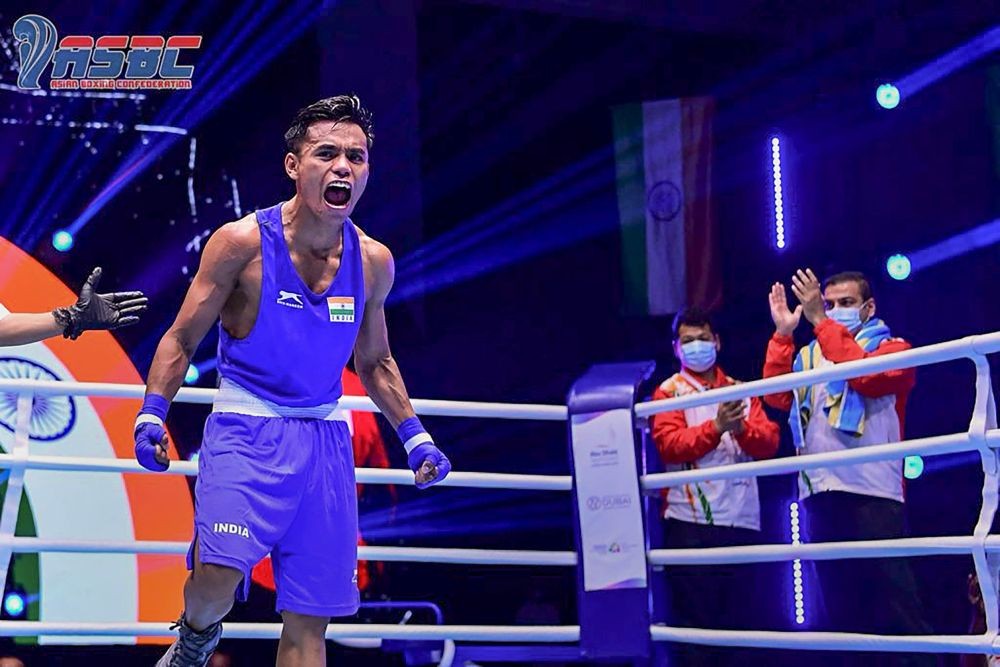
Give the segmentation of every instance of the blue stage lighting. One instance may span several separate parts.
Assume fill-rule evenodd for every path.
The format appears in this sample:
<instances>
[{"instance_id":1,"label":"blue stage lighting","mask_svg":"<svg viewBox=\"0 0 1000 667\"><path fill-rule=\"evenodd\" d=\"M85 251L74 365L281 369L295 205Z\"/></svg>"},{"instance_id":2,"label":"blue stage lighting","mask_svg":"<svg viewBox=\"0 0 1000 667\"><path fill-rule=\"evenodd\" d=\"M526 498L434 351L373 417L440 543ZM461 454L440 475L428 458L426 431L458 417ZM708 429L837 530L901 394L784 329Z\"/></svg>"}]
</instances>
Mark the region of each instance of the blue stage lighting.
<instances>
[{"instance_id":1,"label":"blue stage lighting","mask_svg":"<svg viewBox=\"0 0 1000 667\"><path fill-rule=\"evenodd\" d=\"M911 265L911 271L916 272L962 255L990 247L1000 242L1000 217L992 221L962 232L925 248L913 251L908 254Z\"/></svg>"},{"instance_id":2,"label":"blue stage lighting","mask_svg":"<svg viewBox=\"0 0 1000 667\"><path fill-rule=\"evenodd\" d=\"M59 230L53 234L52 241L52 245L57 251L66 252L70 250L74 243L74 237L68 230Z\"/></svg>"},{"instance_id":3,"label":"blue stage lighting","mask_svg":"<svg viewBox=\"0 0 1000 667\"><path fill-rule=\"evenodd\" d=\"M908 479L915 479L921 476L924 469L924 462L921 456L915 455L905 457L904 462L904 476Z\"/></svg>"},{"instance_id":4,"label":"blue stage lighting","mask_svg":"<svg viewBox=\"0 0 1000 667\"><path fill-rule=\"evenodd\" d=\"M774 241L777 249L782 250L786 247L784 204L782 178L780 152L780 139L772 136L771 141L772 180L774 208L774 230L775 234Z\"/></svg>"},{"instance_id":5,"label":"blue stage lighting","mask_svg":"<svg viewBox=\"0 0 1000 667\"><path fill-rule=\"evenodd\" d=\"M192 384L196 383L200 379L201 373L198 368L198 367L193 364L189 364L184 380L186 384Z\"/></svg>"},{"instance_id":6,"label":"blue stage lighting","mask_svg":"<svg viewBox=\"0 0 1000 667\"><path fill-rule=\"evenodd\" d=\"M462 225L468 232L464 238L456 239L450 248L441 248L435 240L413 254L420 260L405 257L396 264L396 288L390 295L390 303L400 303L419 295L428 294L554 249L567 247L575 243L603 235L616 228L617 220L599 213L595 200L607 182L605 173L594 171L565 183L560 188L536 202L528 202L518 210L497 219L490 212Z\"/></svg>"},{"instance_id":7,"label":"blue stage lighting","mask_svg":"<svg viewBox=\"0 0 1000 667\"><path fill-rule=\"evenodd\" d=\"M894 254L888 258L886 265L886 269L890 277L896 280L902 281L909 277L911 272L911 263L909 258L903 254Z\"/></svg>"},{"instance_id":8,"label":"blue stage lighting","mask_svg":"<svg viewBox=\"0 0 1000 667\"><path fill-rule=\"evenodd\" d=\"M898 89L906 92L909 98L927 86L949 75L955 71L983 57L994 53L1000 46L1000 25L995 25L985 32L977 36L908 74L897 79ZM896 96L898 104L899 95L898 90Z\"/></svg>"},{"instance_id":9,"label":"blue stage lighting","mask_svg":"<svg viewBox=\"0 0 1000 667\"><path fill-rule=\"evenodd\" d=\"M26 601L24 595L17 591L10 591L5 594L3 602L4 612L11 617L20 617L25 613L26 607Z\"/></svg>"},{"instance_id":10,"label":"blue stage lighting","mask_svg":"<svg viewBox=\"0 0 1000 667\"><path fill-rule=\"evenodd\" d=\"M794 559L793 564L792 580L793 586L794 612L796 624L801 625L805 623L805 612L804 581L802 564L800 559ZM791 544L796 545L801 544L800 525L800 511L798 502L792 502L789 507L790 517Z\"/></svg>"},{"instance_id":11,"label":"blue stage lighting","mask_svg":"<svg viewBox=\"0 0 1000 667\"><path fill-rule=\"evenodd\" d=\"M900 93L896 86L890 83L884 83L877 87L876 94L876 99L879 105L886 109L893 109L897 107L900 101Z\"/></svg>"}]
</instances>

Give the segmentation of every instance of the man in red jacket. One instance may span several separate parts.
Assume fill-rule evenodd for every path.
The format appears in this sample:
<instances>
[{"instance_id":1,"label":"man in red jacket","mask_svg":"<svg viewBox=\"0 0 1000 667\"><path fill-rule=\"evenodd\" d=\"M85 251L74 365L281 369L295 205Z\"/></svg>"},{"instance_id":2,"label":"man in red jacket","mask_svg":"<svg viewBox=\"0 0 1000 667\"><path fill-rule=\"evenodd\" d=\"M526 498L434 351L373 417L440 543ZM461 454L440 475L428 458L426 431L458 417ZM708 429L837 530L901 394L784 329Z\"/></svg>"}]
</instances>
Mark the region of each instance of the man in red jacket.
<instances>
[{"instance_id":1,"label":"man in red jacket","mask_svg":"<svg viewBox=\"0 0 1000 667\"><path fill-rule=\"evenodd\" d=\"M773 457L779 444L779 427L764 414L759 398L755 398L656 414L651 420L652 437L667 469L705 468ZM760 543L760 505L756 478L708 481L669 488L666 493L665 540L667 547L684 548L733 546ZM754 567L713 565L709 566L671 567L668 571L676 625L706 628L752 628L755 607L751 596ZM737 383L723 372L715 360L721 343L706 312L691 307L678 313L673 324L673 347L682 369L655 389L653 400L687 395ZM741 664L736 651L692 645L678 645L672 665L712 665Z\"/></svg>"},{"instance_id":2,"label":"man in red jacket","mask_svg":"<svg viewBox=\"0 0 1000 667\"><path fill-rule=\"evenodd\" d=\"M771 316L777 328L768 345L764 378L908 350L911 344L892 336L884 322L875 317L876 305L865 275L851 271L830 276L822 285L809 268L792 277L792 289L801 304L792 311L788 306L784 285L773 284L769 297ZM773 407L791 411L790 424L798 453L807 454L838 451L901 441L907 398L915 383L914 369L901 369L803 388L793 392L766 396L764 401ZM907 535L904 511L904 484L900 459L803 471L799 477L799 492L810 542L821 542L901 538ZM831 630L892 634L930 634L922 613L916 583L907 562L899 558L815 561ZM936 664L932 655L893 656L887 655L872 659L857 655L841 664L917 664ZM796 354L793 333L803 314L812 326L816 339Z\"/></svg>"}]
</instances>

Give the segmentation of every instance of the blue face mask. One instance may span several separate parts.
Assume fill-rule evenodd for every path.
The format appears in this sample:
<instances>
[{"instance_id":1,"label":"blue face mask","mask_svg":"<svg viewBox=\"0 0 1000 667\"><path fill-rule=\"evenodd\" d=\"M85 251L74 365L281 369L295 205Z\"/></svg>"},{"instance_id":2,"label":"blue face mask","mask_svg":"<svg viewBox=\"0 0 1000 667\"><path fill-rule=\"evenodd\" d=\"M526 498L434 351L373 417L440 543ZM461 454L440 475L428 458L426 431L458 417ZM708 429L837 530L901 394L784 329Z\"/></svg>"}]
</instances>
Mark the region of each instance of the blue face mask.
<instances>
[{"instance_id":1,"label":"blue face mask","mask_svg":"<svg viewBox=\"0 0 1000 667\"><path fill-rule=\"evenodd\" d=\"M703 372L715 365L717 353L715 342L699 340L695 340L684 344L680 346L680 354L682 365L696 372Z\"/></svg>"},{"instance_id":2,"label":"blue face mask","mask_svg":"<svg viewBox=\"0 0 1000 667\"><path fill-rule=\"evenodd\" d=\"M849 332L856 333L862 326L859 307L836 307L826 311L826 315L847 328Z\"/></svg>"}]
</instances>

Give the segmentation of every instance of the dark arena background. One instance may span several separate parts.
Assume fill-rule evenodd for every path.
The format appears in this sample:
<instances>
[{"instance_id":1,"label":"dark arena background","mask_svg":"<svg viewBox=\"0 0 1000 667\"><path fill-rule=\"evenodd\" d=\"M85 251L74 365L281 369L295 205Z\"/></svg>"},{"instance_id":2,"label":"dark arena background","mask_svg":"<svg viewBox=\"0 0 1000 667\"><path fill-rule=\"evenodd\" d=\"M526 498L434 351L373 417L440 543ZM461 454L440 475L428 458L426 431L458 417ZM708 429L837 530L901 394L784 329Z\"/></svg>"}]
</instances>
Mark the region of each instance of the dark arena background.
<instances>
[{"instance_id":1,"label":"dark arena background","mask_svg":"<svg viewBox=\"0 0 1000 667\"><path fill-rule=\"evenodd\" d=\"M355 92L374 115L370 184L351 219L394 252L397 279L385 308L392 348L412 398L565 405L571 388L594 364L655 361L656 369L638 392L641 401L677 369L670 322L678 307L697 306L711 310L725 372L743 381L759 380L773 331L767 292L807 266L821 277L848 270L866 273L882 319L915 347L1000 331L1000 16L991 2L652 2L644 0L301 0L25 3L0 2L0 297L10 311L42 312L69 303L94 266L103 267L102 290L143 290L151 306L136 326L33 346L0 348L0 377L141 384L199 265L204 242L221 225L294 196L294 186L284 173L284 133L298 109L322 97ZM69 541L189 540L194 477L23 470L24 492L15 523L8 498L0 526L0 560L9 560L2 621L171 623L181 611L182 556L11 551L11 535ZM434 624L433 604L447 625L580 626L578 580L574 567L374 561L367 564L360 615L333 623ZM571 551L580 547L571 496L530 490L365 484L359 500L361 538L370 546ZM190 88L63 89L48 69L35 90L24 86L14 23L28 14L44 16L65 36L201 36L199 47L182 49L178 63L193 66ZM682 138L683 182L646 183L638 214L687 227L664 252L683 282L658 309L643 291L657 251L627 225L629 178L624 138L630 113L673 99L687 122L697 114L699 136ZM422 419L457 471L570 476L567 422L430 416ZM969 536L979 518L984 476L980 453L965 451L905 459L905 511L911 537ZM62 397L66 423L30 438L31 455L132 457L131 424L140 403L133 399ZM754 608L754 631L821 632L823 603L811 560L757 565L741 605ZM0 630L0 665L154 665L167 639L75 635L15 637ZM968 431L976 397L975 368L967 359L921 367L907 407L906 440ZM970 634L973 560L966 550L910 559L927 623L934 635ZM787 544L798 536L795 474L760 477L761 543ZM352 647L329 641L329 665L439 664L441 643ZM166 422L179 459L197 459L209 405L177 403ZM753 647L738 660L742 665L858 664L850 652ZM274 665L276 640L224 638L211 665ZM255 577L248 602L236 606L226 623L277 623L274 592ZM186 386L215 388L218 333L214 326L191 360ZM17 395L0 389L0 447L13 452ZM377 417L389 467L407 471L406 455L389 423ZM661 566L650 570L655 622L671 624ZM521 642L505 663L571 662ZM786 413L767 412L782 429L778 458L795 456ZM687 664L661 651L651 659L608 658L610 664ZM936 664L957 666L964 657L942 650ZM654 492L648 522L662 523ZM800 346L812 337L804 325L796 333ZM995 379L1000 356L986 357Z\"/></svg>"}]
</instances>

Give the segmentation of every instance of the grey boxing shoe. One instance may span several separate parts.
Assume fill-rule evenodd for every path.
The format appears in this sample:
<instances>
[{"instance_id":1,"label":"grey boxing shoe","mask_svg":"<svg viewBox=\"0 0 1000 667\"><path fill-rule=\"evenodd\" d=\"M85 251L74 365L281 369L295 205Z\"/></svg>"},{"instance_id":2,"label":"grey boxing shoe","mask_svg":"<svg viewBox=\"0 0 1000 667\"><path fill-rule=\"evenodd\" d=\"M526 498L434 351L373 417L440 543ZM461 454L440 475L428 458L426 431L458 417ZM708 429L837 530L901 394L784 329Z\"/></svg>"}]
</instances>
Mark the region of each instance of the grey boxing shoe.
<instances>
[{"instance_id":1,"label":"grey boxing shoe","mask_svg":"<svg viewBox=\"0 0 1000 667\"><path fill-rule=\"evenodd\" d=\"M155 667L205 667L218 644L222 634L222 627L221 622L217 622L199 633L188 626L183 616L170 628L179 630L179 637L169 648L163 657L156 663Z\"/></svg>"}]
</instances>

